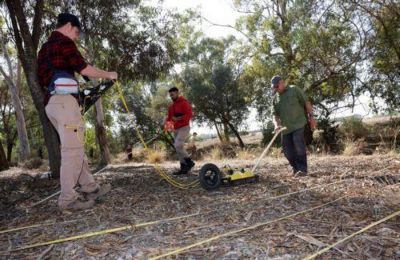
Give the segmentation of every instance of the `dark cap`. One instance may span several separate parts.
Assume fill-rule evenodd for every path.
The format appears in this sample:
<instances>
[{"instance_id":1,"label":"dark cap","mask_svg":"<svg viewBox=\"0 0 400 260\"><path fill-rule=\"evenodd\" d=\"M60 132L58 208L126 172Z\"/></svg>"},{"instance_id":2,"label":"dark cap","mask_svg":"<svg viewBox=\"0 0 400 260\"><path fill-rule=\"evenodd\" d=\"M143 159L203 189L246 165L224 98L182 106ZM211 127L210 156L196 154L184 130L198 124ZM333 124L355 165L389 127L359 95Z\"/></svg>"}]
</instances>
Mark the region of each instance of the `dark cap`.
<instances>
[{"instance_id":1,"label":"dark cap","mask_svg":"<svg viewBox=\"0 0 400 260\"><path fill-rule=\"evenodd\" d=\"M271 82L271 87L273 88L277 87L277 86L282 79L280 76L276 75L277 76L272 77Z\"/></svg>"},{"instance_id":2,"label":"dark cap","mask_svg":"<svg viewBox=\"0 0 400 260\"><path fill-rule=\"evenodd\" d=\"M77 27L80 31L82 29L81 26L81 24L77 16L73 15L69 13L60 13L58 16L57 22L57 26L55 27L59 28L70 22L73 27Z\"/></svg>"}]
</instances>

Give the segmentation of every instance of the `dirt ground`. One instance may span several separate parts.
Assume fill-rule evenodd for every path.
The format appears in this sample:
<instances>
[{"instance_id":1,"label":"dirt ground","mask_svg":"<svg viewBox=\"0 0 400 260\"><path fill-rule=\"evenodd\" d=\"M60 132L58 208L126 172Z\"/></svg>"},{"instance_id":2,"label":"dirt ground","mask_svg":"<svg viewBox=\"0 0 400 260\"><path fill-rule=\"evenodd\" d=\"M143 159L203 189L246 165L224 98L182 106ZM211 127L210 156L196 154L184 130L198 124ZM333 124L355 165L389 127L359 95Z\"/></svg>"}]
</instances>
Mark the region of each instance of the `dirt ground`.
<instances>
[{"instance_id":1,"label":"dirt ground","mask_svg":"<svg viewBox=\"0 0 400 260\"><path fill-rule=\"evenodd\" d=\"M400 157L395 155L375 155L350 157L336 156L312 156L309 160L310 177L293 178L285 159L266 158L259 172L261 180L257 183L224 188L211 192L198 187L188 190L174 188L159 176L151 165L139 164L114 165L95 178L101 183L111 183L113 189L107 198L92 209L77 213L61 213L57 210L55 198L33 208L29 206L59 189L57 181L41 180L33 177L37 173L16 169L0 173L0 231L37 224L45 224L41 226L0 234L0 259L148 259L211 237L272 220L330 202L336 199L341 199L325 206L296 216L218 239L187 250L172 258L186 259L300 259L400 209L400 185L396 176L400 176ZM394 218L355 237L324 254L319 259L400 259L400 218ZM7 251L32 244L113 228L175 217L194 213L200 213L191 217L123 230L119 232L13 252ZM249 167L254 162L241 160L227 160L216 163L220 166L227 164L237 167ZM177 178L183 183L198 179L196 175L203 162L197 162L196 170L190 176ZM277 198L272 198L318 185L322 187ZM161 166L171 174L175 165L169 162ZM323 185L344 180L329 186Z\"/></svg>"}]
</instances>

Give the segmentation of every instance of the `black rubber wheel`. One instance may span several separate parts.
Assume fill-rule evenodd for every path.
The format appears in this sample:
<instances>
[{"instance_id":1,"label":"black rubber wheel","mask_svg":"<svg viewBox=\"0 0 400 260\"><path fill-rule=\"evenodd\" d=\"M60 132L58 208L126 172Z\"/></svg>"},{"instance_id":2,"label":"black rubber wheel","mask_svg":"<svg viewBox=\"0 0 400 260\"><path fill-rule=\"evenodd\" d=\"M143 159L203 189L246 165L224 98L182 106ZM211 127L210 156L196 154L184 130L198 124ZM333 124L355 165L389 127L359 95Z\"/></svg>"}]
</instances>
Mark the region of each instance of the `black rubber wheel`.
<instances>
[{"instance_id":1,"label":"black rubber wheel","mask_svg":"<svg viewBox=\"0 0 400 260\"><path fill-rule=\"evenodd\" d=\"M200 169L199 176L200 183L203 188L207 190L213 190L218 188L221 184L221 177L222 179L221 173L219 169L215 164L209 163L207 164L206 164Z\"/></svg>"}]
</instances>

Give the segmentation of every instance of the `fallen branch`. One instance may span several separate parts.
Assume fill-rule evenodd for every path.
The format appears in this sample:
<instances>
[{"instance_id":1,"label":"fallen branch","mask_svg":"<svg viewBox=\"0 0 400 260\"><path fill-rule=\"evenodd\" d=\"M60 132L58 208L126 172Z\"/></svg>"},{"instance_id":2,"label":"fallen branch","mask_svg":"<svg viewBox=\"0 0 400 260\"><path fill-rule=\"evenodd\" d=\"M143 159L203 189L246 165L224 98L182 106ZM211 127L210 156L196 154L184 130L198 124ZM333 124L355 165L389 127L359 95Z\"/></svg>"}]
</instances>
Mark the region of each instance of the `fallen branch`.
<instances>
[{"instance_id":1,"label":"fallen branch","mask_svg":"<svg viewBox=\"0 0 400 260\"><path fill-rule=\"evenodd\" d=\"M36 259L36 260L40 260L44 259L45 256L54 248L54 244L52 245L51 245L39 255Z\"/></svg>"}]
</instances>

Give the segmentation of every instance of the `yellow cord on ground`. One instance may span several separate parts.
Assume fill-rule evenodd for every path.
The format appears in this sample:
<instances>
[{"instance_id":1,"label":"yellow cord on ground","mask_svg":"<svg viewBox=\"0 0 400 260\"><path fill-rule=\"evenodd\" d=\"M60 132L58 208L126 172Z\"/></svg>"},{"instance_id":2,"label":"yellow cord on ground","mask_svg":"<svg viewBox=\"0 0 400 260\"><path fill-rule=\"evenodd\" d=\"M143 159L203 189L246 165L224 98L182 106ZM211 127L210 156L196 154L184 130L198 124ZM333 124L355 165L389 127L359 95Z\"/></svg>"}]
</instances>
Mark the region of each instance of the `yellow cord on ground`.
<instances>
[{"instance_id":1,"label":"yellow cord on ground","mask_svg":"<svg viewBox=\"0 0 400 260\"><path fill-rule=\"evenodd\" d=\"M339 181L328 183L330 184L317 185L309 188L296 191L279 195L265 198L257 198L259 202L260 201L264 201L273 200L281 198L289 197L289 196L304 192L309 191L320 188L324 188L332 185L337 184L344 182L349 180L339 180ZM19 227L6 230L2 230L1 229L0 234L2 234L23 230L38 227L44 226L48 226L54 224L58 224L56 223L41 223L43 224L38 224L26 226ZM207 214L213 211L208 211L203 213L199 215ZM68 223L73 221L67 221L65 222L61 222L64 223ZM77 220L72 220L75 221L79 221ZM231 203L233 202L228 202ZM192 215L187 215L190 216Z\"/></svg>"},{"instance_id":2,"label":"yellow cord on ground","mask_svg":"<svg viewBox=\"0 0 400 260\"><path fill-rule=\"evenodd\" d=\"M163 258L178 254L183 252L189 249L202 245L221 238L230 236L243 232L250 230L256 229L257 228L284 220L295 217L302 214L321 208L338 201L343 199L347 197L347 195L337 199L321 205L314 207L298 212L275 219L264 222L263 222L247 227L235 230L229 232L214 236L204 240L202 240L193 244L171 251L161 255L149 258L151 259L149 260L154 260Z\"/></svg>"},{"instance_id":3,"label":"yellow cord on ground","mask_svg":"<svg viewBox=\"0 0 400 260\"><path fill-rule=\"evenodd\" d=\"M37 224L26 226L14 228L6 230L4 230L0 231L0 234L3 234L18 231L33 228L46 226L50 226L56 224L57 224L57 222L53 222L51 223L45 223ZM62 222L65 223L71 223L79 221L79 219L75 219L77 220L73 220Z\"/></svg>"},{"instance_id":4,"label":"yellow cord on ground","mask_svg":"<svg viewBox=\"0 0 400 260\"><path fill-rule=\"evenodd\" d=\"M43 242L30 245L10 250L8 252L18 251L28 249L59 243L81 239L105 234L112 233L129 229L133 225L128 225L122 227L100 231L95 232L91 232L76 236ZM159 223L164 223L170 221L179 220L211 213L219 210L217 209L209 211L200 213L194 213L177 217L170 218L138 224L132 227L141 227L158 224ZM299 193L319 188L323 188L335 184L340 183L346 181L344 180L335 182L324 185L319 185L306 189L280 195L271 197L264 198L260 201L264 201L271 200L286 197ZM1 231L0 234L2 234L26 229L31 228L44 226L52 224L49 223L42 224L38 224L29 226L15 228ZM72 220L62 223L72 222L78 220ZM241 208L237 206L233 208Z\"/></svg>"},{"instance_id":5,"label":"yellow cord on ground","mask_svg":"<svg viewBox=\"0 0 400 260\"><path fill-rule=\"evenodd\" d=\"M199 185L199 181L197 180L187 184L179 182L169 175L160 167L156 164L154 167L161 177L165 179L166 181L172 185L177 188L184 189L189 189L195 187ZM119 93L120 98L127 113L130 114L130 111L127 105L125 98L123 94L123 91L121 87L119 82L116 82L115 84ZM137 135L145 150L148 152L150 151L139 130L136 126L135 129Z\"/></svg>"},{"instance_id":6,"label":"yellow cord on ground","mask_svg":"<svg viewBox=\"0 0 400 260\"><path fill-rule=\"evenodd\" d=\"M304 260L311 260L335 247L340 244L358 235L367 231L373 227L393 218L400 215L400 210L396 212L395 212L380 220L372 223L369 225L358 231L353 233L346 237L322 249L313 254L302 259Z\"/></svg>"},{"instance_id":7,"label":"yellow cord on ground","mask_svg":"<svg viewBox=\"0 0 400 260\"><path fill-rule=\"evenodd\" d=\"M106 234L118 232L130 229L148 226L157 224L162 223L168 221L172 221L199 215L200 213L195 213L193 214L176 217L161 220L146 222L134 225L128 225L116 228L108 229L99 231L91 232L75 236L58 239L44 242L37 243L17 248L10 250L6 252L12 252L24 250L43 246L60 243L91 237Z\"/></svg>"}]
</instances>

